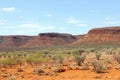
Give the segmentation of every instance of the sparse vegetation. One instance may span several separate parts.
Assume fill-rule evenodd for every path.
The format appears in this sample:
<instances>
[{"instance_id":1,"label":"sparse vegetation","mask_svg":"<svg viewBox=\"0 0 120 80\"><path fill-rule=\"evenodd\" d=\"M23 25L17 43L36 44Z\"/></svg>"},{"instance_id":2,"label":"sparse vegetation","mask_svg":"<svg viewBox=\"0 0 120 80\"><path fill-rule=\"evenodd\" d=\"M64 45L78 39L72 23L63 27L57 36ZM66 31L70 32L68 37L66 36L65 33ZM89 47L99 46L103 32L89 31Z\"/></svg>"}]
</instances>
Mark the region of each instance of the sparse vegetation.
<instances>
[{"instance_id":1,"label":"sparse vegetation","mask_svg":"<svg viewBox=\"0 0 120 80\"><path fill-rule=\"evenodd\" d=\"M87 54L82 52L85 52L83 50L79 50L79 51L74 53L75 60L78 66L81 66L85 59L87 55Z\"/></svg>"},{"instance_id":2,"label":"sparse vegetation","mask_svg":"<svg viewBox=\"0 0 120 80\"><path fill-rule=\"evenodd\" d=\"M96 52L95 55L98 61L99 59L100 61L100 58L102 54L100 52Z\"/></svg>"},{"instance_id":3,"label":"sparse vegetation","mask_svg":"<svg viewBox=\"0 0 120 80\"><path fill-rule=\"evenodd\" d=\"M28 68L28 66L32 69L29 71L29 75L36 76L47 76L49 75L54 76L58 75L57 76L63 72L72 71L70 70L81 71L86 71L84 70L91 71L92 69L97 73L104 73L106 70L107 69L108 71L114 69L118 70L120 69L119 64L119 49L105 48L70 48L71 49L67 48L61 50L61 48L57 47L59 48L54 47L56 48L51 48L43 50L23 50L17 51L0 52L0 67L4 69L5 68L11 68L11 69L15 67L15 66L19 66L15 69L16 74L15 72L13 77L13 74L10 76L4 77L5 76L7 75L5 70L0 70L2 71L2 75L3 77L0 77L0 79L2 78L6 78L9 80L16 80L19 75L22 78L26 78L24 77L26 76L21 74L26 73L28 74L26 71ZM114 64L113 60L116 60L118 64L116 66L116 63ZM107 53L110 49L112 53ZM67 65L63 62L66 61L67 63ZM94 60L91 59L95 58L94 59ZM114 59L113 57L114 54ZM91 64L90 62L91 60ZM102 54L103 53L105 54ZM113 65L115 66L112 66Z\"/></svg>"},{"instance_id":4,"label":"sparse vegetation","mask_svg":"<svg viewBox=\"0 0 120 80\"><path fill-rule=\"evenodd\" d=\"M102 67L104 67L102 63L99 61L94 59L94 60L91 61L92 64L95 72L99 73L103 73L104 68Z\"/></svg>"},{"instance_id":5,"label":"sparse vegetation","mask_svg":"<svg viewBox=\"0 0 120 80\"><path fill-rule=\"evenodd\" d=\"M115 60L119 63L117 64L120 64L120 51L116 51L116 53L114 53Z\"/></svg>"},{"instance_id":6,"label":"sparse vegetation","mask_svg":"<svg viewBox=\"0 0 120 80\"><path fill-rule=\"evenodd\" d=\"M1 59L0 62L0 66L3 67L7 67L17 64L17 63L14 59L10 58L4 58L6 59Z\"/></svg>"},{"instance_id":7,"label":"sparse vegetation","mask_svg":"<svg viewBox=\"0 0 120 80\"><path fill-rule=\"evenodd\" d=\"M45 75L45 71L39 67L37 67L33 69L32 74L37 75L35 74L40 75Z\"/></svg>"},{"instance_id":8,"label":"sparse vegetation","mask_svg":"<svg viewBox=\"0 0 120 80\"><path fill-rule=\"evenodd\" d=\"M53 66L52 69L52 71L56 73L60 73L65 71L65 69L59 66Z\"/></svg>"},{"instance_id":9,"label":"sparse vegetation","mask_svg":"<svg viewBox=\"0 0 120 80\"><path fill-rule=\"evenodd\" d=\"M16 77L10 74L9 76L8 74L8 80L16 80Z\"/></svg>"}]
</instances>

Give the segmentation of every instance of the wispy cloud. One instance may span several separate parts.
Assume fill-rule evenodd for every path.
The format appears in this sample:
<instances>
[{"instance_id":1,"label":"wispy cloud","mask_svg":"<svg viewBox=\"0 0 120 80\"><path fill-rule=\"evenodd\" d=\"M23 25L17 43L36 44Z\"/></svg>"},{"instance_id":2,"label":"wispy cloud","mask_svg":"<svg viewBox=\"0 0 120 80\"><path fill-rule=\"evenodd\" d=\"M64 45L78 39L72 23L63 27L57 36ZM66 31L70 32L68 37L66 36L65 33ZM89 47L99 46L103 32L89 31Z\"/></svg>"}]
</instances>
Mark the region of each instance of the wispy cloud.
<instances>
[{"instance_id":1,"label":"wispy cloud","mask_svg":"<svg viewBox=\"0 0 120 80\"><path fill-rule=\"evenodd\" d=\"M15 12L16 10L16 8L14 7L6 7L1 9L3 10L1 11L8 12Z\"/></svg>"},{"instance_id":2,"label":"wispy cloud","mask_svg":"<svg viewBox=\"0 0 120 80\"><path fill-rule=\"evenodd\" d=\"M107 20L112 20L112 18L108 17L107 17L103 20L109 21Z\"/></svg>"},{"instance_id":3,"label":"wispy cloud","mask_svg":"<svg viewBox=\"0 0 120 80\"><path fill-rule=\"evenodd\" d=\"M72 24L76 26L80 26L80 27L84 26L84 27L89 25L83 22L84 21L77 20L77 19L73 17L69 17L68 19L67 17L67 23Z\"/></svg>"},{"instance_id":4,"label":"wispy cloud","mask_svg":"<svg viewBox=\"0 0 120 80\"><path fill-rule=\"evenodd\" d=\"M17 26L27 29L25 28L30 29L31 29L34 30L32 29L37 30L50 30L56 28L53 26L45 26L35 23L23 23L25 24L21 24Z\"/></svg>"},{"instance_id":5,"label":"wispy cloud","mask_svg":"<svg viewBox=\"0 0 120 80\"><path fill-rule=\"evenodd\" d=\"M111 17L108 17L104 18L104 24L111 25L116 25L120 24L120 21L116 21L112 18Z\"/></svg>"},{"instance_id":6,"label":"wispy cloud","mask_svg":"<svg viewBox=\"0 0 120 80\"><path fill-rule=\"evenodd\" d=\"M19 16L20 19L24 18L24 16Z\"/></svg>"},{"instance_id":7,"label":"wispy cloud","mask_svg":"<svg viewBox=\"0 0 120 80\"><path fill-rule=\"evenodd\" d=\"M41 27L41 30L51 30L55 28L54 26L48 26L44 27Z\"/></svg>"},{"instance_id":8,"label":"wispy cloud","mask_svg":"<svg viewBox=\"0 0 120 80\"><path fill-rule=\"evenodd\" d=\"M22 23L24 24L20 24L19 27L28 28L34 28L39 27L39 25L34 23Z\"/></svg>"},{"instance_id":9,"label":"wispy cloud","mask_svg":"<svg viewBox=\"0 0 120 80\"><path fill-rule=\"evenodd\" d=\"M78 24L80 22L74 18L68 18L68 23L73 24Z\"/></svg>"},{"instance_id":10,"label":"wispy cloud","mask_svg":"<svg viewBox=\"0 0 120 80\"><path fill-rule=\"evenodd\" d=\"M0 32L1 34L5 34L12 35L10 34L21 35L38 35L38 33L45 32L51 32L52 31L53 32L56 28L56 26L48 25L42 25L38 23L34 23L30 22L32 23L26 23L15 25L8 25L10 26L5 25L1 27L0 27L2 31L3 32ZM9 34L9 31L13 31L11 32Z\"/></svg>"},{"instance_id":11,"label":"wispy cloud","mask_svg":"<svg viewBox=\"0 0 120 80\"><path fill-rule=\"evenodd\" d=\"M50 17L54 16L52 14L47 14L46 16Z\"/></svg>"},{"instance_id":12,"label":"wispy cloud","mask_svg":"<svg viewBox=\"0 0 120 80\"><path fill-rule=\"evenodd\" d=\"M84 23L80 23L78 24L76 25L78 26L80 26L83 27L81 26L85 27L89 25Z\"/></svg>"},{"instance_id":13,"label":"wispy cloud","mask_svg":"<svg viewBox=\"0 0 120 80\"><path fill-rule=\"evenodd\" d=\"M0 20L0 25L2 25L6 23L8 21L6 20Z\"/></svg>"},{"instance_id":14,"label":"wispy cloud","mask_svg":"<svg viewBox=\"0 0 120 80\"><path fill-rule=\"evenodd\" d=\"M111 25L119 24L120 22L112 20L114 19L110 17L106 17L105 19L104 17L104 24Z\"/></svg>"},{"instance_id":15,"label":"wispy cloud","mask_svg":"<svg viewBox=\"0 0 120 80\"><path fill-rule=\"evenodd\" d=\"M120 24L120 22L114 21L106 21L103 23L113 25Z\"/></svg>"}]
</instances>

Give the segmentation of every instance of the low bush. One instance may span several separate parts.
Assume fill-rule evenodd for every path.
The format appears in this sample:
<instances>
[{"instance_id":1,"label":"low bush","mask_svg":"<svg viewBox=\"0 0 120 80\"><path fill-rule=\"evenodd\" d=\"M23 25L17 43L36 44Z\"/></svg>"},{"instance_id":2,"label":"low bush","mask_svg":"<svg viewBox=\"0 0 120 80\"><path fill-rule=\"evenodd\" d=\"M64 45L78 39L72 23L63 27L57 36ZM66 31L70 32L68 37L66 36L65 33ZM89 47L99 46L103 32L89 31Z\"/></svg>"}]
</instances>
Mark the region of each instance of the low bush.
<instances>
[{"instance_id":1,"label":"low bush","mask_svg":"<svg viewBox=\"0 0 120 80\"><path fill-rule=\"evenodd\" d=\"M119 63L117 64L120 64L120 51L116 51L118 52L114 53L115 60Z\"/></svg>"},{"instance_id":2,"label":"low bush","mask_svg":"<svg viewBox=\"0 0 120 80\"><path fill-rule=\"evenodd\" d=\"M78 53L74 53L75 60L78 66L81 66L84 61L86 58L87 54L85 53L82 52L84 51L79 51Z\"/></svg>"},{"instance_id":3,"label":"low bush","mask_svg":"<svg viewBox=\"0 0 120 80\"><path fill-rule=\"evenodd\" d=\"M100 52L96 52L95 55L98 61L99 59L100 61L100 58L102 54Z\"/></svg>"},{"instance_id":4,"label":"low bush","mask_svg":"<svg viewBox=\"0 0 120 80\"><path fill-rule=\"evenodd\" d=\"M103 64L99 61L94 59L94 60L91 61L92 64L95 72L99 73L103 73L104 68Z\"/></svg>"},{"instance_id":5,"label":"low bush","mask_svg":"<svg viewBox=\"0 0 120 80\"><path fill-rule=\"evenodd\" d=\"M17 63L14 59L10 58L4 58L6 59L1 59L0 61L0 65L1 67L10 66L17 64Z\"/></svg>"},{"instance_id":6,"label":"low bush","mask_svg":"<svg viewBox=\"0 0 120 80\"><path fill-rule=\"evenodd\" d=\"M44 63L50 60L48 59L50 58L46 57L43 58L41 54L34 54L32 55L31 55L27 57L26 57L25 61L26 59L27 63L32 65L33 67L33 64L37 64Z\"/></svg>"},{"instance_id":7,"label":"low bush","mask_svg":"<svg viewBox=\"0 0 120 80\"><path fill-rule=\"evenodd\" d=\"M37 75L35 74L40 75L44 75L45 73L45 71L39 67L37 67L33 69L32 74Z\"/></svg>"}]
</instances>

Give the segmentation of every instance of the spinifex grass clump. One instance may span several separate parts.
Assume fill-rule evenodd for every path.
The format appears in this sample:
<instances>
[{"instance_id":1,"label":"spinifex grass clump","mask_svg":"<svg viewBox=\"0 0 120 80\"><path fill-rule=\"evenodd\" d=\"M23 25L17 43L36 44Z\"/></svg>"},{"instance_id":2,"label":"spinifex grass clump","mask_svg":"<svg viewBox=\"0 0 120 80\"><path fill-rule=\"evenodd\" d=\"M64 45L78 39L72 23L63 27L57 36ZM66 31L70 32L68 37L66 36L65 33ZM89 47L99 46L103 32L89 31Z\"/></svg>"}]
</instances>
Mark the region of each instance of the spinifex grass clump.
<instances>
[{"instance_id":1,"label":"spinifex grass clump","mask_svg":"<svg viewBox=\"0 0 120 80\"><path fill-rule=\"evenodd\" d=\"M102 54L100 52L96 52L95 55L98 61L99 59L100 61L100 58Z\"/></svg>"},{"instance_id":2,"label":"spinifex grass clump","mask_svg":"<svg viewBox=\"0 0 120 80\"><path fill-rule=\"evenodd\" d=\"M39 67L38 67L34 68L34 70L32 72L32 74L37 75L35 74L40 75L44 75L45 73L45 71Z\"/></svg>"},{"instance_id":3,"label":"spinifex grass clump","mask_svg":"<svg viewBox=\"0 0 120 80\"><path fill-rule=\"evenodd\" d=\"M98 60L95 59L91 61L91 63L93 66L95 72L99 73L103 73L104 67L102 63Z\"/></svg>"},{"instance_id":4,"label":"spinifex grass clump","mask_svg":"<svg viewBox=\"0 0 120 80\"><path fill-rule=\"evenodd\" d=\"M42 54L38 53L35 54L33 54L27 57L26 59L27 63L33 66L34 65L35 65L49 61L49 58L44 56L43 58Z\"/></svg>"},{"instance_id":5,"label":"spinifex grass clump","mask_svg":"<svg viewBox=\"0 0 120 80\"><path fill-rule=\"evenodd\" d=\"M79 51L74 53L75 60L78 66L81 66L84 61L86 58L87 54L83 52L85 51L83 50L79 50Z\"/></svg>"},{"instance_id":6,"label":"spinifex grass clump","mask_svg":"<svg viewBox=\"0 0 120 80\"><path fill-rule=\"evenodd\" d=\"M120 51L116 51L114 54L115 59L118 63L119 65L120 63Z\"/></svg>"},{"instance_id":7,"label":"spinifex grass clump","mask_svg":"<svg viewBox=\"0 0 120 80\"><path fill-rule=\"evenodd\" d=\"M0 66L2 67L11 66L16 64L19 63L14 60L15 59L9 58L4 58L6 59L1 59L0 62Z\"/></svg>"},{"instance_id":8,"label":"spinifex grass clump","mask_svg":"<svg viewBox=\"0 0 120 80\"><path fill-rule=\"evenodd\" d=\"M63 63L63 55L61 54L57 54L55 55L56 61L56 63L62 65Z\"/></svg>"}]
</instances>

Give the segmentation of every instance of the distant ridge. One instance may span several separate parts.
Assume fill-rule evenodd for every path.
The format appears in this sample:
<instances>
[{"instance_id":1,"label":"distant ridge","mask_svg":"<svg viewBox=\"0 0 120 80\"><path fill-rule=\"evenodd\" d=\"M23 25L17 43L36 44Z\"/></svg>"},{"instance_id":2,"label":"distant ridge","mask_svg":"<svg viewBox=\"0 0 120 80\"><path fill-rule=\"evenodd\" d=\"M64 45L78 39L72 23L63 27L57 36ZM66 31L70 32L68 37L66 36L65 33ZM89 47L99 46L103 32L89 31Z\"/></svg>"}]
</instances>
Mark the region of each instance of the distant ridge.
<instances>
[{"instance_id":1,"label":"distant ridge","mask_svg":"<svg viewBox=\"0 0 120 80\"><path fill-rule=\"evenodd\" d=\"M0 36L0 48L6 48L4 49L9 48L36 48L46 46L55 46L69 44L75 40L76 40L76 37L70 34L53 33L41 33L37 36L20 36L22 35L13 36L15 35L11 36Z\"/></svg>"},{"instance_id":2,"label":"distant ridge","mask_svg":"<svg viewBox=\"0 0 120 80\"><path fill-rule=\"evenodd\" d=\"M120 44L120 26L115 26L111 27L106 27L100 28L96 28L89 30L89 32L87 34L83 35L74 35L70 34L54 33L39 33L39 35L37 36L26 36L20 35L4 36L0 36L0 49L17 48L36 48L50 46L57 46L70 44L71 45L89 44Z\"/></svg>"},{"instance_id":3,"label":"distant ridge","mask_svg":"<svg viewBox=\"0 0 120 80\"><path fill-rule=\"evenodd\" d=\"M96 28L89 30L89 32L85 35L84 36L82 39L79 39L72 44L88 43L96 44L100 43L98 44L120 44L120 26L114 26L112 27L106 27L100 28Z\"/></svg>"}]
</instances>

